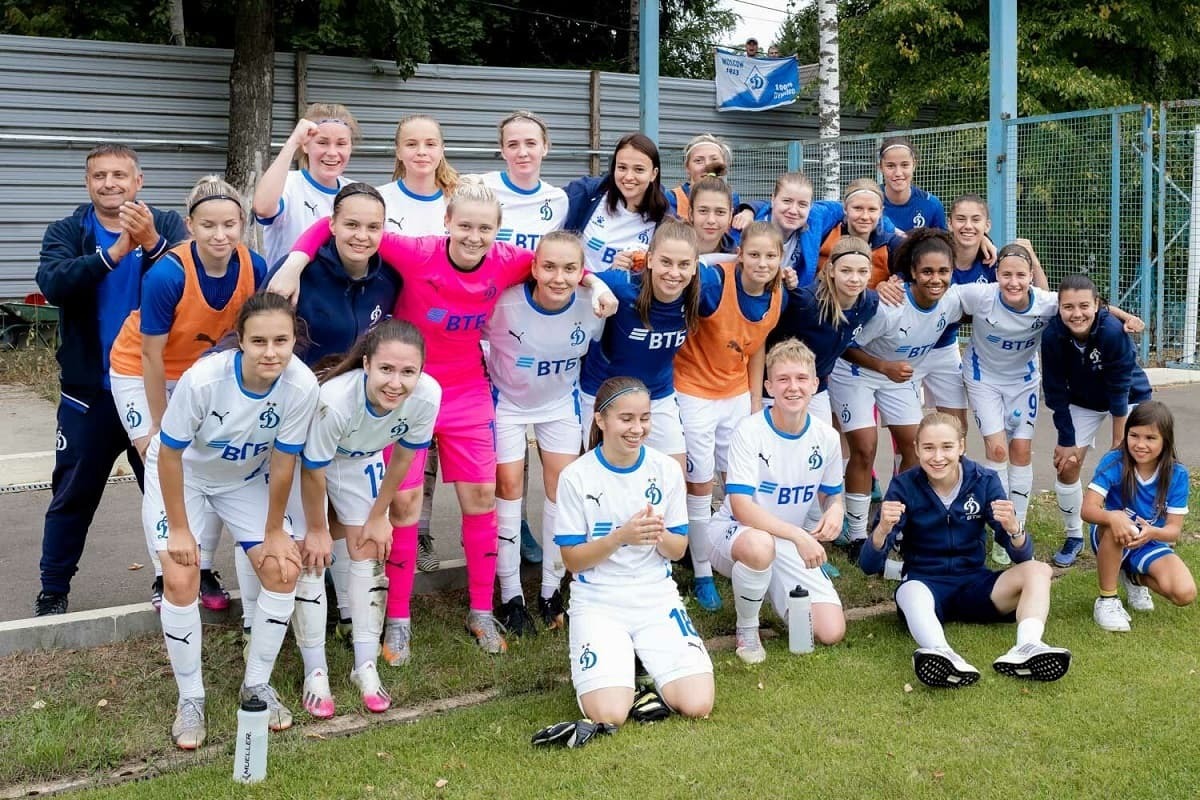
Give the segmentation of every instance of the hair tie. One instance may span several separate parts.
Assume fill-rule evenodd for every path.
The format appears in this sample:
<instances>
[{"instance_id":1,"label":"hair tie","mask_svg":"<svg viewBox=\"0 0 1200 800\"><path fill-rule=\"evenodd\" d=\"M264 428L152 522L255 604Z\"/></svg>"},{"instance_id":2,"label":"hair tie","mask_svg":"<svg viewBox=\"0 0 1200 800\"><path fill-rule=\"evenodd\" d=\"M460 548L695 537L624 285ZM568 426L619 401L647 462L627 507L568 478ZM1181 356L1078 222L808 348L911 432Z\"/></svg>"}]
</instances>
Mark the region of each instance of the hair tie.
<instances>
[{"instance_id":1,"label":"hair tie","mask_svg":"<svg viewBox=\"0 0 1200 800\"><path fill-rule=\"evenodd\" d=\"M647 392L646 387L639 385L634 385L618 390L611 395L602 403L595 407L595 413L601 412L610 405L614 400L623 395L635 392Z\"/></svg>"},{"instance_id":2,"label":"hair tie","mask_svg":"<svg viewBox=\"0 0 1200 800\"><path fill-rule=\"evenodd\" d=\"M241 201L236 197L226 194L213 194L198 199L191 204L188 209L188 215L191 216L195 209L200 205L205 202L213 200L228 200L237 203L241 208Z\"/></svg>"}]
</instances>

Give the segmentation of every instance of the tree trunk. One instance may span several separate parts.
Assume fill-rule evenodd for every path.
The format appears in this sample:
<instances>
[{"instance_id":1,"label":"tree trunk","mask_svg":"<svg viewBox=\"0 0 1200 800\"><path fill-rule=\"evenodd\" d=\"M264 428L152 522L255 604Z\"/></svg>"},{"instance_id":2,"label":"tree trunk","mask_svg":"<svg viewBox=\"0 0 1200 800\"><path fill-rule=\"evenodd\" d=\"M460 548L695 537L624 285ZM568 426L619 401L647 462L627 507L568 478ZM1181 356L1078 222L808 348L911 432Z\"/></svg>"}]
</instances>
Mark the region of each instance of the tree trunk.
<instances>
[{"instance_id":1,"label":"tree trunk","mask_svg":"<svg viewBox=\"0 0 1200 800\"><path fill-rule=\"evenodd\" d=\"M177 46L186 46L185 20L183 0L168 0L169 6L170 44Z\"/></svg>"},{"instance_id":2,"label":"tree trunk","mask_svg":"<svg viewBox=\"0 0 1200 800\"><path fill-rule=\"evenodd\" d=\"M840 158L837 141L840 134L840 83L837 4L836 0L817 0L819 48L818 54L819 114L822 171L825 198L834 200L838 199L840 192Z\"/></svg>"},{"instance_id":3,"label":"tree trunk","mask_svg":"<svg viewBox=\"0 0 1200 800\"><path fill-rule=\"evenodd\" d=\"M270 159L270 142L274 71L274 22L272 0L235 0L234 52L230 70L229 111L229 134L226 179L248 195Z\"/></svg>"}]
</instances>

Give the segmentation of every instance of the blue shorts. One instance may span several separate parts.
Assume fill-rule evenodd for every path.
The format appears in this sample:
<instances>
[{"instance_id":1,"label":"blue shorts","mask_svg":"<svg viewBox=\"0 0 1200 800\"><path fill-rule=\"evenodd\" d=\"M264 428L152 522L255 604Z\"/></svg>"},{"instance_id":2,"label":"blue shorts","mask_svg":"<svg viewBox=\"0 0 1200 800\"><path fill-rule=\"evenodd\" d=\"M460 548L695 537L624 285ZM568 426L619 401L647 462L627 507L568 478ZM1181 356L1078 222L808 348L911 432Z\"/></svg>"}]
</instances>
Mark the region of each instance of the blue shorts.
<instances>
[{"instance_id":1,"label":"blue shorts","mask_svg":"<svg viewBox=\"0 0 1200 800\"><path fill-rule=\"evenodd\" d=\"M990 599L995 584L1002 572L982 569L974 572L951 576L926 576L910 574L905 577L905 582L916 581L925 585L933 595L936 614L940 622L994 623L1015 621L1015 612L1001 613Z\"/></svg>"},{"instance_id":2,"label":"blue shorts","mask_svg":"<svg viewBox=\"0 0 1200 800\"><path fill-rule=\"evenodd\" d=\"M1149 574L1149 568L1154 562L1163 557L1174 554L1173 548L1168 544L1157 541L1152 541L1133 549L1124 548L1121 566L1128 574L1143 575ZM1098 525L1092 524L1089 536L1093 552L1097 552L1099 543L1098 532Z\"/></svg>"}]
</instances>

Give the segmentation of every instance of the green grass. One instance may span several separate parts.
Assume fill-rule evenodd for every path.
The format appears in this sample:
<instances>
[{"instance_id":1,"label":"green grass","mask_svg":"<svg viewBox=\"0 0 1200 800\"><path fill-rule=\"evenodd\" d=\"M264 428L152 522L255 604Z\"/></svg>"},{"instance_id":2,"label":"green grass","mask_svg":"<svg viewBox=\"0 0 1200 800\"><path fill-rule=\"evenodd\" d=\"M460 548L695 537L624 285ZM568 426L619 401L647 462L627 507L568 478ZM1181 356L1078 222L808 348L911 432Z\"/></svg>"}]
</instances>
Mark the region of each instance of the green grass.
<instances>
[{"instance_id":1,"label":"green grass","mask_svg":"<svg viewBox=\"0 0 1200 800\"><path fill-rule=\"evenodd\" d=\"M409 797L683 796L690 786L698 796L746 794L761 786L832 797L915 796L1009 797L1003 787L1016 780L1020 796L1141 796L1142 786L1157 785L1156 797L1193 796L1200 760L1174 757L1200 738L1200 725L1187 710L1198 686L1200 622L1194 610L1160 607L1153 615L1137 615L1132 635L1103 634L1090 621L1096 581L1088 559L1056 583L1047 640L1076 652L1072 674L1053 686L1020 683L993 675L987 664L1012 644L1013 626L951 627L951 642L986 675L980 685L958 692L933 692L917 684L910 667L912 642L891 614L850 624L845 644L802 658L788 655L783 638L769 644L770 660L760 668L746 668L729 652L716 652L717 704L712 720L691 723L678 720L622 733L578 753L535 752L527 739L540 725L577 716L561 632L511 642L507 657L486 657L462 632L464 593L415 599L414 664L381 672L398 708L489 689L500 699L408 725L378 726L345 740L313 741L303 725L272 737L271 780L247 796ZM239 627L206 625L204 650L212 765L175 753L167 737L176 690L159 636L86 651L12 656L0 662L0 786L78 776L99 776L140 759L172 775L107 791L135 797L242 796L227 779L242 665ZM895 584L867 577L835 554L843 575L836 584L848 609L889 600ZM349 651L331 641L329 653L339 715L362 713L356 693L348 680ZM301 722L299 657L289 640L276 671L276 685ZM692 616L706 636L732 632L734 619L728 582L719 581L727 607L715 615L692 608ZM1036 499L1030 520L1033 531L1058 530L1052 496ZM1179 552L1195 567L1200 564L1200 537L1188 532ZM1038 555L1045 560L1058 543L1057 533L1038 536Z\"/></svg>"},{"instance_id":2,"label":"green grass","mask_svg":"<svg viewBox=\"0 0 1200 800\"><path fill-rule=\"evenodd\" d=\"M851 624L846 643L803 657L790 656L782 639L768 643L769 661L751 669L727 653L716 654L717 704L709 721L673 720L646 727L631 724L615 736L578 751L534 751L527 737L542 724L578 715L569 685L500 700L403 726L381 727L345 740L305 741L296 736L273 737L268 782L246 791L229 782L229 757L201 768L88 794L88 798L265 797L395 798L640 797L822 796L823 800L870 797L1175 798L1195 796L1200 764L1193 754L1200 723L1190 709L1200 680L1196 641L1200 623L1192 609L1163 608L1136 618L1133 634L1121 636L1100 632L1089 619L1095 579L1077 570L1058 582L1047 639L1072 649L1077 656L1068 676L1056 684L1032 684L1001 677L986 669L989 661L1012 645L1012 626L950 626L951 642L986 673L977 686L957 691L927 689L916 682L910 668L911 641L890 615ZM1200 548L1189 544L1184 552L1195 565Z\"/></svg>"}]
</instances>

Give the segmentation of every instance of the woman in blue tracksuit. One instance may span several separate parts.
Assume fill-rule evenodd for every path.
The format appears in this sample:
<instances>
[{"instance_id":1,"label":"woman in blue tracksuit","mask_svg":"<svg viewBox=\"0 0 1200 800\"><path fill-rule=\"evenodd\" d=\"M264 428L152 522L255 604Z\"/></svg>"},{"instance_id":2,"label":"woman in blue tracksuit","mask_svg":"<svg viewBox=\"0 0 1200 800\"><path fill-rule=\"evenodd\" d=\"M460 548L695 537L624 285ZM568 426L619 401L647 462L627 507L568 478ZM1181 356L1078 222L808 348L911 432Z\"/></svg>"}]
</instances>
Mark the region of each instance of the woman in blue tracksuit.
<instances>
[{"instance_id":1,"label":"woman in blue tracksuit","mask_svg":"<svg viewBox=\"0 0 1200 800\"><path fill-rule=\"evenodd\" d=\"M1081 511L1084 493L1079 480L1081 466L1105 417L1111 414L1113 447L1122 441L1126 418L1132 406L1151 398L1151 385L1136 359L1136 350L1122 323L1105 308L1093 281L1081 273L1064 278L1058 289L1059 316L1049 322L1042 337L1041 347L1044 402L1052 410L1057 439L1053 460L1056 473L1055 491L1064 520L1065 536L1061 550L1052 557L1055 564L1064 568L1073 564L1083 547Z\"/></svg>"},{"instance_id":2,"label":"woman in blue tracksuit","mask_svg":"<svg viewBox=\"0 0 1200 800\"><path fill-rule=\"evenodd\" d=\"M942 625L948 621L987 623L1017 620L1017 645L993 662L994 670L1008 676L1048 681L1057 680L1068 671L1071 655L1068 650L1046 646L1042 639L1049 609L1051 570L1045 563L1033 560L1033 543L1018 521L1012 503L1006 499L997 474L964 457L965 441L963 428L955 417L936 411L921 420L916 437L919 464L895 477L889 485L875 528L861 550L859 564L867 574L881 573L892 546L898 544L904 560L904 577L895 595L898 609L918 647L912 659L918 679L931 687L964 687L977 681L981 674L949 646ZM985 567L991 537L1005 546L1016 565L1000 573Z\"/></svg>"},{"instance_id":3,"label":"woman in blue tracksuit","mask_svg":"<svg viewBox=\"0 0 1200 800\"><path fill-rule=\"evenodd\" d=\"M669 212L668 201L661 184L659 151L653 141L638 132L621 137L616 146L607 173L600 177L582 177L564 187L569 203L564 229L579 232L584 239L586 267L593 272L602 272L616 266L627 269L633 265L627 251L646 251L658 225Z\"/></svg>"},{"instance_id":4,"label":"woman in blue tracksuit","mask_svg":"<svg viewBox=\"0 0 1200 800\"><path fill-rule=\"evenodd\" d=\"M335 363L372 325L390 315L402 286L402 277L382 261L377 252L385 223L385 203L379 192L368 184L357 182L343 186L334 199L330 226L333 234L328 243L322 246L300 279L296 309L298 317L306 323L308 346L300 352L306 364L314 368L322 361ZM344 537L324 543L314 541L305 540L303 551L313 571L302 576L296 587L302 600L321 602L301 602L298 606L299 629L312 653L324 653L324 579L319 577L325 544L332 548L331 574L339 605L339 631L350 632L349 581L350 557ZM239 583L244 595L254 578L238 558ZM306 675L318 668L324 670L323 659L318 656L305 670ZM276 265L271 278L287 259ZM324 697L328 692L318 691L314 694ZM306 686L306 708L310 705Z\"/></svg>"}]
</instances>

